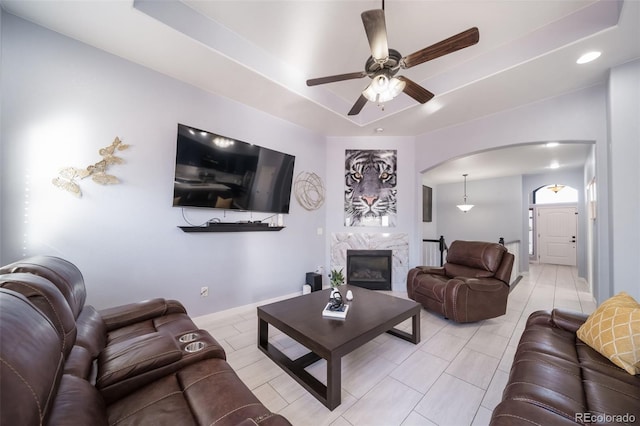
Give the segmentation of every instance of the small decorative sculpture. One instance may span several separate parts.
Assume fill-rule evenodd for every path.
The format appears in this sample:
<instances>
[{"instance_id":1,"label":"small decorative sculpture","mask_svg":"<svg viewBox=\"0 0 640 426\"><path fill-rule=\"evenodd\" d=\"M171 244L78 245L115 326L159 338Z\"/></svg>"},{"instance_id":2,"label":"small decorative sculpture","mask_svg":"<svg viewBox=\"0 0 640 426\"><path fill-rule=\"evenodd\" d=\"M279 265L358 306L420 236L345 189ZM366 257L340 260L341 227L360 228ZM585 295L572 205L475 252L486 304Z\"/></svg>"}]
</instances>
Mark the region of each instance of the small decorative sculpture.
<instances>
[{"instance_id":1,"label":"small decorative sculpture","mask_svg":"<svg viewBox=\"0 0 640 426\"><path fill-rule=\"evenodd\" d=\"M124 144L117 136L111 145L100 149L98 152L104 158L100 161L83 169L72 167L67 167L60 170L59 175L51 181L57 187L65 190L80 198L82 194L81 188L75 179L83 179L92 175L92 180L97 183L103 185L117 184L119 181L117 177L106 173L109 166L124 163L124 159L115 155L115 151L121 151L129 148L129 145Z\"/></svg>"},{"instance_id":2,"label":"small decorative sculpture","mask_svg":"<svg viewBox=\"0 0 640 426\"><path fill-rule=\"evenodd\" d=\"M334 311L340 310L344 304L343 299L341 294L337 288L334 288L331 293L331 295L329 301L329 305L327 309Z\"/></svg>"}]
</instances>

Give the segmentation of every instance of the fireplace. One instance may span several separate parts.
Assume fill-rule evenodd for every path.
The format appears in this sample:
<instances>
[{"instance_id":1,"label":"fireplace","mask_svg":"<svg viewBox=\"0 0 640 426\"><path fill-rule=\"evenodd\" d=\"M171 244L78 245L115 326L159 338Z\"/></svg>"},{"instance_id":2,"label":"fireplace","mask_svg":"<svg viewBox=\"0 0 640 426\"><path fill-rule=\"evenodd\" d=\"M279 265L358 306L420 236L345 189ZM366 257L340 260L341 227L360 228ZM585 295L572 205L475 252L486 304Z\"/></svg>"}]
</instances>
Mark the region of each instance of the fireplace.
<instances>
[{"instance_id":1,"label":"fireplace","mask_svg":"<svg viewBox=\"0 0 640 426\"><path fill-rule=\"evenodd\" d=\"M347 257L346 261L347 267L347 283L353 285L373 290L391 290L392 274L392 250L347 250Z\"/></svg>"}]
</instances>

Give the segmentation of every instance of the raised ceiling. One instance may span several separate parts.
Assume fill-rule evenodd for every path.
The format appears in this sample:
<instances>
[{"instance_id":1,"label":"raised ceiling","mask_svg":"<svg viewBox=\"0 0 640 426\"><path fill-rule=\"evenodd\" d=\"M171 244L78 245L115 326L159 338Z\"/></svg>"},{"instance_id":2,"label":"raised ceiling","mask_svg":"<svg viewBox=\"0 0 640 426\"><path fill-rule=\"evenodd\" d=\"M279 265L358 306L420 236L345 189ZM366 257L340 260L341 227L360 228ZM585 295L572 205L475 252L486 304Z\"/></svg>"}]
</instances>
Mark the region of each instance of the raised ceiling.
<instances>
[{"instance_id":1,"label":"raised ceiling","mask_svg":"<svg viewBox=\"0 0 640 426\"><path fill-rule=\"evenodd\" d=\"M422 106L404 94L385 104L384 110L369 102L358 116L348 118L347 113L368 82L368 78L310 87L305 84L306 79L363 70L370 52L360 16L362 11L381 8L381 1L304 1L274 1L114 0L110 1L0 0L3 10L208 91L226 97L327 136L355 136L374 135L377 128L384 129L383 135L414 136L526 104L606 82L609 68L640 58L640 2L632 0L531 0L527 1L481 0L386 0L385 11L389 46L406 55L474 26L479 28L480 40L476 45L406 70L401 73L436 94L435 98ZM591 64L577 65L576 60L583 52L599 49L603 55Z\"/></svg>"},{"instance_id":2,"label":"raised ceiling","mask_svg":"<svg viewBox=\"0 0 640 426\"><path fill-rule=\"evenodd\" d=\"M250 1L136 0L111 1L1 0L5 10L46 27L204 89L238 101L326 135L352 136L373 134L375 128L384 128L384 135L415 135L603 82L609 68L640 57L640 5L638 1L584 0L541 1L441 0L386 0L385 9L389 46L406 55L474 26L480 28L479 44L404 71L405 75L437 95L432 101L421 106L404 94L385 104L384 111L370 102L356 118L346 114L368 83L368 78L311 87L305 85L306 79L361 70L370 53L360 16L362 11L381 8L381 1ZM581 67L574 62L580 54L593 49L603 51L601 59Z\"/></svg>"}]
</instances>

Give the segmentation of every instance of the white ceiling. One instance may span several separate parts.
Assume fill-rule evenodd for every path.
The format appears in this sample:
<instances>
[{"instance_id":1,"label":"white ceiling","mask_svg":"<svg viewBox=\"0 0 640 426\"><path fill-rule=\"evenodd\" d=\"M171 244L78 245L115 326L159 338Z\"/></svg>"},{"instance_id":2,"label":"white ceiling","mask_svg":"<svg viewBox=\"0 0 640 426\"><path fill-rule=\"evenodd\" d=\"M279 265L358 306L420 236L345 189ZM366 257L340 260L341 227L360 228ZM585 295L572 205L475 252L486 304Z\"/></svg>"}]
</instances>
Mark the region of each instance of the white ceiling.
<instances>
[{"instance_id":1,"label":"white ceiling","mask_svg":"<svg viewBox=\"0 0 640 426\"><path fill-rule=\"evenodd\" d=\"M566 141L558 144L548 143L535 143L486 151L451 160L423 173L423 182L432 185L459 182L463 182L463 174L468 174L468 181L488 179L505 176L512 176L534 174L544 174L556 170L560 171L582 167L585 163L593 147L593 143L577 141Z\"/></svg>"},{"instance_id":2,"label":"white ceiling","mask_svg":"<svg viewBox=\"0 0 640 426\"><path fill-rule=\"evenodd\" d=\"M386 0L385 12L389 46L407 55L474 26L480 30L479 44L400 72L437 95L423 106L404 94L385 104L384 110L369 102L358 116L348 118L347 113L368 82L368 77L307 88L305 81L310 78L361 71L370 53L360 16L362 11L381 8L381 2L372 0L276 1L115 0L105 1L75 0L0 0L4 10L48 28L211 92L237 101L327 136L352 136L375 135L375 128L384 128L383 136L417 135L529 103L605 82L610 68L640 57L640 1L605 0ZM577 57L590 49L604 52L598 60L586 65L575 64ZM550 157L540 161L549 164Z\"/></svg>"}]
</instances>

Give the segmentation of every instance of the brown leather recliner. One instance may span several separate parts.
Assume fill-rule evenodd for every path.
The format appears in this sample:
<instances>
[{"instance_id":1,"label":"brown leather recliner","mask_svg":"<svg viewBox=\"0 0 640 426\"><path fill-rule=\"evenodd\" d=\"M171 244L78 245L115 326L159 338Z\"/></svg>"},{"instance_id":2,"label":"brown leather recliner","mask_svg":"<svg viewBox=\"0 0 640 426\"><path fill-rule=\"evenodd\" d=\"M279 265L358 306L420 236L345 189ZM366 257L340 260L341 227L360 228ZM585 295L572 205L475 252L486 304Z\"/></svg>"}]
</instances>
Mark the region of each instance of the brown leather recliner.
<instances>
[{"instance_id":1,"label":"brown leather recliner","mask_svg":"<svg viewBox=\"0 0 640 426\"><path fill-rule=\"evenodd\" d=\"M450 244L445 265L441 267L420 266L410 270L407 279L407 291L410 298L420 303L428 310L440 313L445 317L460 323L477 321L505 315L509 290L509 281L515 257L503 246L496 243L457 240Z\"/></svg>"}]
</instances>

